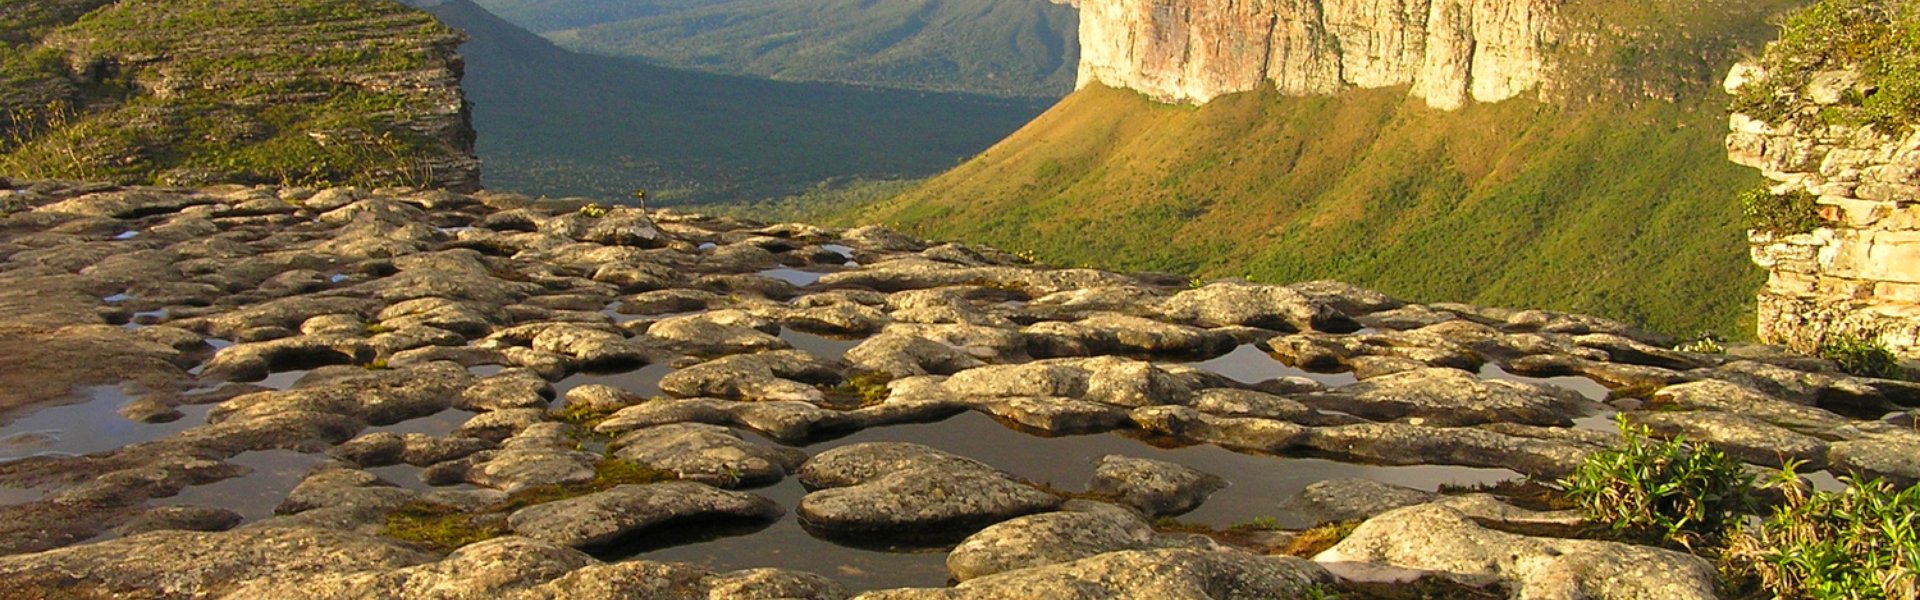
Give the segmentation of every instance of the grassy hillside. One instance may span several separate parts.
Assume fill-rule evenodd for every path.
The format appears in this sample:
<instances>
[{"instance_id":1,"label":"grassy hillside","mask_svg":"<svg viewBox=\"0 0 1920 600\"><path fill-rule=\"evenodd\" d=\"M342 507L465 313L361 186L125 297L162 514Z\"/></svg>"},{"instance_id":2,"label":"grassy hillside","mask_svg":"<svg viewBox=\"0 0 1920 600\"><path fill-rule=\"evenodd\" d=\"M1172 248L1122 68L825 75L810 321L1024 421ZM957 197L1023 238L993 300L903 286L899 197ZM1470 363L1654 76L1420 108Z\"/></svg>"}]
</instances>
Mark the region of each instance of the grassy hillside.
<instances>
[{"instance_id":1,"label":"grassy hillside","mask_svg":"<svg viewBox=\"0 0 1920 600\"><path fill-rule=\"evenodd\" d=\"M925 177L951 167L1018 128L1045 108L1039 102L956 95L777 82L658 68L628 60L571 53L496 17L466 0L454 0L426 8L446 23L467 32L472 40L460 48L467 61L466 86L480 135L478 152L486 162L485 182L489 187L541 194L626 198L636 189L648 189L652 197L676 203L755 199L798 193L828 179L859 178L882 180Z\"/></svg>"},{"instance_id":2,"label":"grassy hillside","mask_svg":"<svg viewBox=\"0 0 1920 600\"><path fill-rule=\"evenodd\" d=\"M0 0L0 174L34 178L65 178L150 183L195 184L222 181L312 184L322 183L471 185L470 135L459 98L453 52L460 36L423 13L383 0Z\"/></svg>"},{"instance_id":3,"label":"grassy hillside","mask_svg":"<svg viewBox=\"0 0 1920 600\"><path fill-rule=\"evenodd\" d=\"M1077 16L1071 8L1042 0L643 0L483 0L483 4L571 49L597 54L639 58L662 65L791 81L835 82L893 88L1056 98L1072 90L1077 64Z\"/></svg>"},{"instance_id":4,"label":"grassy hillside","mask_svg":"<svg viewBox=\"0 0 1920 600\"><path fill-rule=\"evenodd\" d=\"M1547 307L1612 315L1682 334L1708 328L1737 335L1761 277L1748 261L1731 192L1757 184L1758 176L1724 159L1724 97L1566 109L1521 99L1445 113L1407 99L1405 88L1352 91L1327 97L1283 98L1267 91L1232 95L1198 108L1156 104L1133 92L1094 87L1073 94L1024 129L968 163L902 196L850 212L843 220L890 222L930 236L977 241L1031 253L1048 262L1284 281L1332 276L1418 300Z\"/></svg>"}]
</instances>

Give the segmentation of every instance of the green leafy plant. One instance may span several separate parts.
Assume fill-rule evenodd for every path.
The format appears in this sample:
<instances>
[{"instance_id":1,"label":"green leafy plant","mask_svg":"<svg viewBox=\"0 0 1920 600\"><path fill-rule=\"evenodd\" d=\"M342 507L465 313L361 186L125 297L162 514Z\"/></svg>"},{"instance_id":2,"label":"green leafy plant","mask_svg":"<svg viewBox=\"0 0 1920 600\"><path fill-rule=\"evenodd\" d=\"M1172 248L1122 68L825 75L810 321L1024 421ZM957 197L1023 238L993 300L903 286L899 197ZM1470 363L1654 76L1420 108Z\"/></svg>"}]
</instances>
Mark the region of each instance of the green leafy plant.
<instances>
[{"instance_id":1,"label":"green leafy plant","mask_svg":"<svg viewBox=\"0 0 1920 600\"><path fill-rule=\"evenodd\" d=\"M1846 489L1837 492L1811 491L1798 481L1790 464L1773 483L1786 500L1758 525L1743 530L1728 553L1733 562L1755 573L1764 587L1778 597L1823 600L1865 600L1920 598L1920 487L1899 488L1880 480L1849 479Z\"/></svg>"},{"instance_id":2,"label":"green leafy plant","mask_svg":"<svg viewBox=\"0 0 1920 600\"><path fill-rule=\"evenodd\" d=\"M1819 346L1818 352L1821 357L1835 361L1843 371L1851 375L1889 379L1902 378L1903 373L1896 356L1878 335L1864 334L1841 334L1827 337Z\"/></svg>"},{"instance_id":3,"label":"green leafy plant","mask_svg":"<svg viewBox=\"0 0 1920 600\"><path fill-rule=\"evenodd\" d=\"M1806 192L1797 190L1786 194L1775 194L1764 187L1757 187L1741 193L1738 198L1746 228L1779 236L1800 234L1810 232L1821 225L1814 197Z\"/></svg>"},{"instance_id":4,"label":"green leafy plant","mask_svg":"<svg viewBox=\"0 0 1920 600\"><path fill-rule=\"evenodd\" d=\"M1622 415L1618 422L1623 440L1622 446L1590 454L1573 473L1558 483L1567 495L1593 522L1606 525L1613 534L1635 539L1671 541L1692 548L1697 542L1718 543L1743 515L1751 514L1757 504L1753 492L1754 477L1743 469L1740 462L1711 447L1689 445L1681 439L1661 440L1652 437L1649 427L1630 425Z\"/></svg>"},{"instance_id":5,"label":"green leafy plant","mask_svg":"<svg viewBox=\"0 0 1920 600\"><path fill-rule=\"evenodd\" d=\"M1708 354L1723 354L1727 351L1723 339L1716 332L1707 331L1699 334L1692 340L1678 344L1673 348L1678 351Z\"/></svg>"},{"instance_id":6,"label":"green leafy plant","mask_svg":"<svg viewBox=\"0 0 1920 600\"><path fill-rule=\"evenodd\" d=\"M596 203L591 203L581 207L578 212L581 216L592 219L604 218L608 213L610 209L604 205Z\"/></svg>"}]
</instances>

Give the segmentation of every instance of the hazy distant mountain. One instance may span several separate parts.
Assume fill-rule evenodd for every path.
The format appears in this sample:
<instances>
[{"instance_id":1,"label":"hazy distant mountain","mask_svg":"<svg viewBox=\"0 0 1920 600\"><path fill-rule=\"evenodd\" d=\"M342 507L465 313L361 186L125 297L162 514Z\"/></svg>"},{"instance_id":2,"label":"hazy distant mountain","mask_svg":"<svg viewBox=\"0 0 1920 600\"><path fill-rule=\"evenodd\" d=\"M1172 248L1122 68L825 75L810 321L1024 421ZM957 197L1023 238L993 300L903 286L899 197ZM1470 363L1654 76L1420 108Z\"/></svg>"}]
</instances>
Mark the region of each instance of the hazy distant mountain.
<instances>
[{"instance_id":1,"label":"hazy distant mountain","mask_svg":"<svg viewBox=\"0 0 1920 600\"><path fill-rule=\"evenodd\" d=\"M824 180L919 178L946 169L1018 128L1045 107L1036 102L906 91L883 91L822 84L797 84L667 69L629 60L572 53L493 15L468 0L416 3L472 38L460 50L467 62L465 88L472 103L487 187L553 195L580 194L622 199L640 187L660 198L682 201L750 200L798 192Z\"/></svg>"},{"instance_id":2,"label":"hazy distant mountain","mask_svg":"<svg viewBox=\"0 0 1920 600\"><path fill-rule=\"evenodd\" d=\"M1071 8L1044 0L780 0L479 0L484 5L509 20L542 33L567 48L590 53L638 58L664 65L793 81L837 82L896 88L1058 98L1073 88L1077 58L1076 14Z\"/></svg>"}]
</instances>

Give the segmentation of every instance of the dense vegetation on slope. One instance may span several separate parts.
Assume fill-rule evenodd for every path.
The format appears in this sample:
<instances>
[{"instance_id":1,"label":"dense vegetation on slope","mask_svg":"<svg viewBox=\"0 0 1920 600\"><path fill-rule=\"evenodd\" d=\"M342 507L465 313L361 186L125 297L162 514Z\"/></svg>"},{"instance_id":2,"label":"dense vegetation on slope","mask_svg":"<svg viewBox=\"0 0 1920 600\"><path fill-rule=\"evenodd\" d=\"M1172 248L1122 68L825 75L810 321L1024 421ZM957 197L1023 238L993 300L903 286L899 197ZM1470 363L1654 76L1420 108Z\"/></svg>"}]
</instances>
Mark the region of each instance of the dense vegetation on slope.
<instances>
[{"instance_id":1,"label":"dense vegetation on slope","mask_svg":"<svg viewBox=\"0 0 1920 600\"><path fill-rule=\"evenodd\" d=\"M1743 335L1761 275L1749 262L1736 194L1759 183L1758 175L1728 163L1723 145L1728 99L1717 84L1731 64L1775 36L1767 20L1805 2L1801 0L1687 0L1652 3L1617 0L1573 0L1559 7L1566 33L1551 45L1546 104L1522 99L1443 113L1406 100L1407 89L1353 90L1327 97L1283 98L1266 91L1227 96L1199 108L1160 105L1125 90L1083 89L981 157L900 197L843 211L840 221L890 221L929 235L987 242L1056 262L1281 281L1334 277L1419 300L1544 307L1603 314L1686 335L1704 329Z\"/></svg>"},{"instance_id":2,"label":"dense vegetation on slope","mask_svg":"<svg viewBox=\"0 0 1920 600\"><path fill-rule=\"evenodd\" d=\"M793 81L834 82L896 88L1058 98L1072 89L1077 65L1077 19L1073 9L1044 0L652 0L482 0L483 4L510 20L543 33L567 48L598 54L639 58L662 65Z\"/></svg>"},{"instance_id":3,"label":"dense vegetation on slope","mask_svg":"<svg viewBox=\"0 0 1920 600\"><path fill-rule=\"evenodd\" d=\"M790 194L836 178L898 179L930 176L985 148L1039 113L1044 107L1035 102L905 91L880 91L831 85L785 83L657 68L632 61L570 53L463 0L426 7L445 22L468 33L472 40L460 49L467 60L466 85L480 135L479 152L486 161L488 187L543 194L628 198L635 189L648 189L651 198L677 202L753 199Z\"/></svg>"},{"instance_id":4,"label":"dense vegetation on slope","mask_svg":"<svg viewBox=\"0 0 1920 600\"><path fill-rule=\"evenodd\" d=\"M922 234L974 241L1030 252L1049 262L1287 281L1331 276L1419 300L1445 300L1590 311L1639 321L1666 330L1739 332L1760 276L1747 260L1731 190L1751 187L1759 176L1727 162L1720 146L1724 97L1571 109L1518 100L1444 113L1406 99L1404 88L1348 92L1329 97L1283 98L1269 92L1234 94L1199 108L1158 105L1133 92L1094 87L1078 92L982 156L902 197L861 208L846 220L893 222Z\"/></svg>"},{"instance_id":5,"label":"dense vegetation on slope","mask_svg":"<svg viewBox=\"0 0 1920 600\"><path fill-rule=\"evenodd\" d=\"M1826 0L1793 15L1785 22L1780 41L1770 46L1761 61L1764 77L1743 87L1734 109L1769 120L1787 116L1796 104L1805 104L1797 95L1819 72L1847 70L1859 75L1840 103L1812 116L1829 122L1868 123L1898 127L1920 121L1920 3L1892 0Z\"/></svg>"},{"instance_id":6,"label":"dense vegetation on slope","mask_svg":"<svg viewBox=\"0 0 1920 600\"><path fill-rule=\"evenodd\" d=\"M472 184L471 140L457 86L456 33L416 10L381 0L7 0L0 2L0 89L0 173L14 176L182 184L224 181L311 184L327 183L457 185Z\"/></svg>"}]
</instances>

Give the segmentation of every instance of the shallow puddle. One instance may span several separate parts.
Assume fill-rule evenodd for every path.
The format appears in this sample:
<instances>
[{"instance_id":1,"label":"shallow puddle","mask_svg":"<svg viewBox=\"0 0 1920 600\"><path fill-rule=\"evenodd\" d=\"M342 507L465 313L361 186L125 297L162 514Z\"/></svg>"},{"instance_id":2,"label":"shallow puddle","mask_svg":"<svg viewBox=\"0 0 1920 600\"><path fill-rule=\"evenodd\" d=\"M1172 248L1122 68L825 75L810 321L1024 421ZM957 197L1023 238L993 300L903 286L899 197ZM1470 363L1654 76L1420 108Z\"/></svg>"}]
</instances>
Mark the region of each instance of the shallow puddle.
<instances>
[{"instance_id":1,"label":"shallow puddle","mask_svg":"<svg viewBox=\"0 0 1920 600\"><path fill-rule=\"evenodd\" d=\"M48 490L33 488L22 488L0 487L0 506L9 506L29 503L40 500Z\"/></svg>"},{"instance_id":2,"label":"shallow puddle","mask_svg":"<svg viewBox=\"0 0 1920 600\"><path fill-rule=\"evenodd\" d=\"M0 462L45 455L80 455L111 450L131 444L156 440L205 423L213 404L179 406L183 417L167 423L143 423L129 420L117 412L134 399L114 386L101 386L82 391L89 399L81 403L43 408L0 427Z\"/></svg>"},{"instance_id":3,"label":"shallow puddle","mask_svg":"<svg viewBox=\"0 0 1920 600\"><path fill-rule=\"evenodd\" d=\"M297 382L311 372L310 370L295 370L291 371L272 372L261 380L253 383L260 386L281 390L292 389Z\"/></svg>"},{"instance_id":4,"label":"shallow puddle","mask_svg":"<svg viewBox=\"0 0 1920 600\"><path fill-rule=\"evenodd\" d=\"M225 461L252 469L247 474L207 484L187 487L172 497L153 499L155 505L171 506L188 505L217 507L235 511L243 517L243 523L256 521L273 516L274 510L311 469L325 461L324 456L304 454L288 450L266 450L241 453Z\"/></svg>"},{"instance_id":5,"label":"shallow puddle","mask_svg":"<svg viewBox=\"0 0 1920 600\"><path fill-rule=\"evenodd\" d=\"M865 341L864 338L841 338L818 335L786 328L777 336L797 349L802 350L821 358L829 360L838 360L843 359L847 351Z\"/></svg>"},{"instance_id":6,"label":"shallow puddle","mask_svg":"<svg viewBox=\"0 0 1920 600\"><path fill-rule=\"evenodd\" d=\"M435 436L444 436L450 434L479 413L455 409L446 409L432 415L410 419L396 423L368 428L361 434L384 432L402 435L413 433Z\"/></svg>"},{"instance_id":7,"label":"shallow puddle","mask_svg":"<svg viewBox=\"0 0 1920 600\"><path fill-rule=\"evenodd\" d=\"M1293 376L1308 378L1330 388L1348 385L1358 381L1352 373L1315 373L1287 365L1253 345L1247 344L1237 347L1227 354L1205 361L1185 363L1189 366L1208 370L1238 382L1252 384L1272 379Z\"/></svg>"},{"instance_id":8,"label":"shallow puddle","mask_svg":"<svg viewBox=\"0 0 1920 600\"><path fill-rule=\"evenodd\" d=\"M1170 461L1223 476L1232 484L1212 496L1200 509L1178 518L1219 528L1267 517L1283 526L1296 528L1314 525L1305 516L1288 512L1282 504L1309 484L1326 479L1357 477L1428 490L1447 484L1469 485L1502 481L1521 477L1508 470L1436 466L1391 467L1349 464L1328 460L1243 454L1208 445L1165 449L1120 435L1104 434L1043 438L1016 431L981 413L967 412L941 422L870 428L845 437L804 447L811 454L851 444L882 441L921 443L977 460L1030 480L1065 490L1082 491L1104 455L1113 454ZM805 489L791 477L777 485L753 491L786 506L790 514L768 527L703 528L625 548L643 559L693 562L724 570L764 567L794 568L828 575L856 589L908 586L943 586L948 578L943 549L854 547L816 538L801 527L793 514Z\"/></svg>"},{"instance_id":9,"label":"shallow puddle","mask_svg":"<svg viewBox=\"0 0 1920 600\"><path fill-rule=\"evenodd\" d=\"M662 378L673 370L666 361L646 365L636 370L614 373L605 373L585 372L573 374L553 384L556 394L556 402L564 398L567 392L582 385L596 384L609 385L629 392L644 398L651 398L663 394L658 384Z\"/></svg>"},{"instance_id":10,"label":"shallow puddle","mask_svg":"<svg viewBox=\"0 0 1920 600\"><path fill-rule=\"evenodd\" d=\"M1481 379L1510 381L1536 385L1552 386L1573 391L1590 400L1600 403L1607 402L1611 392L1609 388L1589 378L1577 376L1531 377L1511 373L1492 363L1486 363L1477 374ZM1606 432L1618 432L1618 426L1616 420L1617 410L1602 403L1586 414L1573 419L1573 429Z\"/></svg>"},{"instance_id":11,"label":"shallow puddle","mask_svg":"<svg viewBox=\"0 0 1920 600\"><path fill-rule=\"evenodd\" d=\"M1504 380L1537 385L1550 385L1574 391L1591 400L1603 402L1609 398L1611 390L1605 386L1589 378L1577 376L1531 377L1510 373L1493 363L1486 363L1477 374L1482 379Z\"/></svg>"},{"instance_id":12,"label":"shallow puddle","mask_svg":"<svg viewBox=\"0 0 1920 600\"><path fill-rule=\"evenodd\" d=\"M757 275L783 280L797 287L805 287L813 284L828 273L823 273L804 271L791 268L782 267L758 272Z\"/></svg>"}]
</instances>

